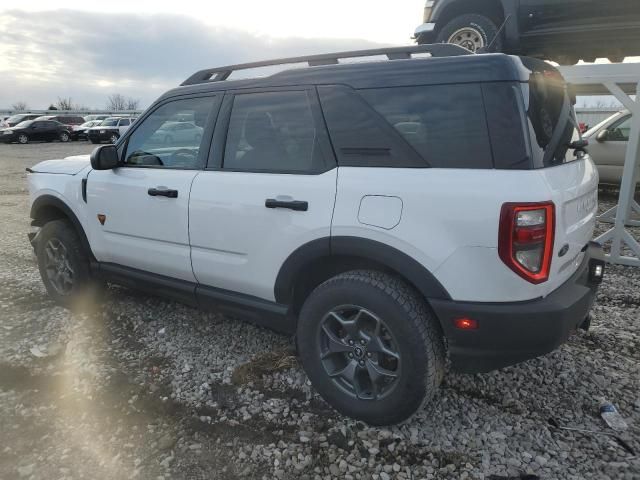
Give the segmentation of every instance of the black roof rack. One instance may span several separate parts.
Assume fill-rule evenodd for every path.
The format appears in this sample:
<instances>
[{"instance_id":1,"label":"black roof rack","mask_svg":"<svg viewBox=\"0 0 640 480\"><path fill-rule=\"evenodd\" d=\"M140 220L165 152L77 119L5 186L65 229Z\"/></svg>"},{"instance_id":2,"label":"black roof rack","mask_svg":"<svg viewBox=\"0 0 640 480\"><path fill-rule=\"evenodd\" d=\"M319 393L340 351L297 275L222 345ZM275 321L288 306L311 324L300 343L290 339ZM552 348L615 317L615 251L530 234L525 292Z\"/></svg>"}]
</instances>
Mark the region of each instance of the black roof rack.
<instances>
[{"instance_id":1,"label":"black roof rack","mask_svg":"<svg viewBox=\"0 0 640 480\"><path fill-rule=\"evenodd\" d=\"M434 57L447 57L474 54L468 50L457 45L442 43L440 44L432 44L351 51L305 56L293 57L226 66L206 69L196 72L181 84L182 86L191 85L213 81L225 81L235 71L271 66L301 63L306 63L310 66L332 65L339 64L339 59L386 55L389 60L411 59L413 54L427 53Z\"/></svg>"}]
</instances>

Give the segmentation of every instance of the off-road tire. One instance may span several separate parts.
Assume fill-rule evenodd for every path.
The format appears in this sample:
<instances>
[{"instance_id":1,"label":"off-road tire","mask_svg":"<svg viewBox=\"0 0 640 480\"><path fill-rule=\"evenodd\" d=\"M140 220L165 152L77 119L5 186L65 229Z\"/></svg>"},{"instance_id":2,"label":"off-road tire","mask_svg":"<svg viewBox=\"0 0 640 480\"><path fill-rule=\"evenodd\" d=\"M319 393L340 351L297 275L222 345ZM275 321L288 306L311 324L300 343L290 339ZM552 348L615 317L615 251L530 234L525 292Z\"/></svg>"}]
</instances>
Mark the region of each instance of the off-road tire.
<instances>
[{"instance_id":1,"label":"off-road tire","mask_svg":"<svg viewBox=\"0 0 640 480\"><path fill-rule=\"evenodd\" d=\"M43 282L48 293L59 305L76 310L84 310L91 309L103 288L104 284L91 276L89 254L85 249L73 225L68 220L55 220L47 223L43 226L37 237L35 248L39 271ZM54 286L47 273L46 254L45 250L48 243L52 239L61 243L65 248L69 264L73 271L73 284L68 294L61 294Z\"/></svg>"},{"instance_id":2,"label":"off-road tire","mask_svg":"<svg viewBox=\"0 0 640 480\"><path fill-rule=\"evenodd\" d=\"M465 14L454 18L445 25L437 34L436 39L436 43L447 43L455 33L463 29L469 28L477 32L482 39L485 48L493 42L491 52L501 52L503 47L503 39L501 34L497 39L495 38L498 33L499 26L495 24L492 20L483 15L475 14Z\"/></svg>"},{"instance_id":3,"label":"off-road tire","mask_svg":"<svg viewBox=\"0 0 640 480\"><path fill-rule=\"evenodd\" d=\"M391 425L407 420L433 398L444 376L445 349L440 325L423 297L400 278L376 271L359 270L344 273L327 280L315 289L306 300L301 310L297 328L297 341L300 360L314 387L326 401L341 413L372 425ZM356 305L367 309L383 319L396 341L402 364L396 386L386 396L376 399L360 399L346 393L332 380L321 360L321 347L317 339L321 331L321 325L328 313L339 305Z\"/></svg>"}]
</instances>

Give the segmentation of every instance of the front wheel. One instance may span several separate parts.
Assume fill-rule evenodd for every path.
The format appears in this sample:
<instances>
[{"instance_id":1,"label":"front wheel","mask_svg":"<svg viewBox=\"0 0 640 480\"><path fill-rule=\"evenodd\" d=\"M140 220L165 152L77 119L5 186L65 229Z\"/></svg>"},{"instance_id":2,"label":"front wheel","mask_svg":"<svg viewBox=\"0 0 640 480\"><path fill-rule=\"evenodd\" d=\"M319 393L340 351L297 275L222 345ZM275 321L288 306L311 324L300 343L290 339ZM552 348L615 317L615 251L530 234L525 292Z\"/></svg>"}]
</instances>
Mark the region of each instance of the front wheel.
<instances>
[{"instance_id":1,"label":"front wheel","mask_svg":"<svg viewBox=\"0 0 640 480\"><path fill-rule=\"evenodd\" d=\"M95 298L95 294L100 285L91 278L88 253L83 247L77 233L72 225L67 220L55 220L45 224L39 233L35 249L40 274L48 294L60 305L70 308L86 308Z\"/></svg>"},{"instance_id":2,"label":"front wheel","mask_svg":"<svg viewBox=\"0 0 640 480\"><path fill-rule=\"evenodd\" d=\"M466 14L454 18L441 29L436 38L436 43L449 43L459 45L474 53L487 46L493 42L492 51L501 52L503 46L502 37L498 35L498 26L490 19L482 15L476 14Z\"/></svg>"},{"instance_id":3,"label":"front wheel","mask_svg":"<svg viewBox=\"0 0 640 480\"><path fill-rule=\"evenodd\" d=\"M68 142L70 139L70 137L68 133L66 132L62 132L59 137L60 141L63 142Z\"/></svg>"},{"instance_id":4,"label":"front wheel","mask_svg":"<svg viewBox=\"0 0 640 480\"><path fill-rule=\"evenodd\" d=\"M118 135L114 134L113 134L109 137L109 141L111 144L115 144L118 141L119 137Z\"/></svg>"},{"instance_id":5,"label":"front wheel","mask_svg":"<svg viewBox=\"0 0 640 480\"><path fill-rule=\"evenodd\" d=\"M27 135L25 134L20 134L18 137L18 142L21 144L27 144L29 141L29 139Z\"/></svg>"},{"instance_id":6,"label":"front wheel","mask_svg":"<svg viewBox=\"0 0 640 480\"><path fill-rule=\"evenodd\" d=\"M301 311L297 329L298 350L302 364L313 385L324 399L341 413L373 425L389 425L405 421L436 393L443 376L445 355L443 339L439 325L423 298L401 279L375 271L352 271L333 277L316 288L305 302Z\"/></svg>"}]
</instances>

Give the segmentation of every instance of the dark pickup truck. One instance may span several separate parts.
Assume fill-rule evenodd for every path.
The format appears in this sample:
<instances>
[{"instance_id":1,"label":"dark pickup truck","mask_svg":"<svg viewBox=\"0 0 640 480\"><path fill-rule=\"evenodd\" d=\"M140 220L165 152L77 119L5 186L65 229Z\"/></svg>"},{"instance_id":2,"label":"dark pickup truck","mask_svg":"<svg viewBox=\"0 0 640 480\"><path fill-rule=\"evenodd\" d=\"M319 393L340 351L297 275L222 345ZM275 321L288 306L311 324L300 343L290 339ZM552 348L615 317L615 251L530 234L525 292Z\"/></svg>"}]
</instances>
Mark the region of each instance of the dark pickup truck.
<instances>
[{"instance_id":1,"label":"dark pickup truck","mask_svg":"<svg viewBox=\"0 0 640 480\"><path fill-rule=\"evenodd\" d=\"M425 7L423 22L415 31L415 38L419 44L448 42L460 45L474 52L483 49L513 54L532 56L552 60L562 64L573 64L581 60L591 62L598 58L606 58L615 63L620 62L626 57L640 55L640 0L428 0Z\"/></svg>"}]
</instances>

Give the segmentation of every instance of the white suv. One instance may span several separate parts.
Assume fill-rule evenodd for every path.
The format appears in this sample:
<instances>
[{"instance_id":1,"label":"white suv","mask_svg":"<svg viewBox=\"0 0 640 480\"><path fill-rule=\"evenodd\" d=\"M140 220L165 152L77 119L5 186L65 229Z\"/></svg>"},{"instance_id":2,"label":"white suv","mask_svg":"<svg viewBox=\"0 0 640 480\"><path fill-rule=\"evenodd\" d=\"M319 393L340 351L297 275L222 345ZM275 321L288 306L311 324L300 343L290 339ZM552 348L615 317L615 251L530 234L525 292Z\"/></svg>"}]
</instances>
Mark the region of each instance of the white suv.
<instances>
[{"instance_id":1,"label":"white suv","mask_svg":"<svg viewBox=\"0 0 640 480\"><path fill-rule=\"evenodd\" d=\"M604 270L599 246L591 243L597 207L598 173L579 141L573 143L572 99L557 69L539 61L499 54L473 55L454 45L429 45L298 58L203 70L163 96L113 145L100 146L88 157L45 161L28 170L33 224L40 228L31 238L48 294L66 306L81 301L103 280L166 295L197 307L219 309L295 336L301 361L318 392L340 412L377 425L404 421L435 393L442 379L447 354L454 368L464 372L486 372L549 352L566 340L571 330L588 325L588 315ZM261 79L227 80L233 70L305 61L312 67L289 69ZM194 134L167 140L165 132L177 122L188 122ZM338 58L387 55L390 61L338 64ZM413 54L427 52L432 58L412 58Z\"/></svg>"}]
</instances>

